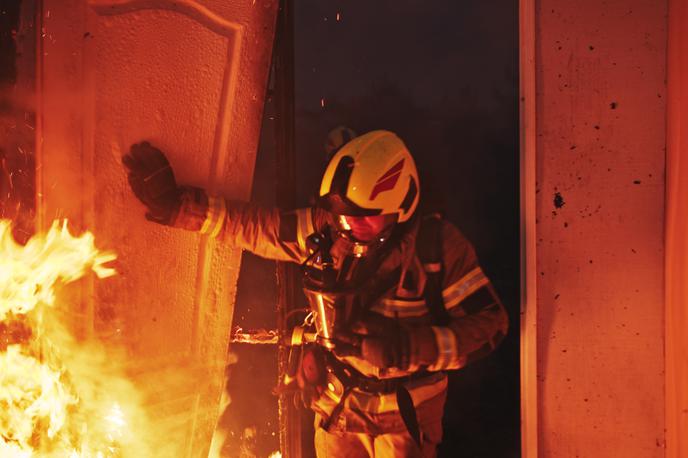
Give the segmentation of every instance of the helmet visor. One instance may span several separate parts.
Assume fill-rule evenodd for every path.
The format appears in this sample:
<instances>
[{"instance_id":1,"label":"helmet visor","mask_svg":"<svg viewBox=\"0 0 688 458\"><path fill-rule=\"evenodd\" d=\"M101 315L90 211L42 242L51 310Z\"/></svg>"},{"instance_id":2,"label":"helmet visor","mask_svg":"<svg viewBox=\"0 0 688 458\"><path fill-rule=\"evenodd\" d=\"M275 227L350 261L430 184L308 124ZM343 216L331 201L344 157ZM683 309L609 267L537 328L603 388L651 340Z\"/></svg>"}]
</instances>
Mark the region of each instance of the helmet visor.
<instances>
[{"instance_id":1,"label":"helmet visor","mask_svg":"<svg viewBox=\"0 0 688 458\"><path fill-rule=\"evenodd\" d=\"M333 214L334 223L336 228L341 232L346 234L352 239L359 242L371 242L377 238L387 235L392 226L397 222L397 214L390 214L366 216L359 216L341 215Z\"/></svg>"}]
</instances>

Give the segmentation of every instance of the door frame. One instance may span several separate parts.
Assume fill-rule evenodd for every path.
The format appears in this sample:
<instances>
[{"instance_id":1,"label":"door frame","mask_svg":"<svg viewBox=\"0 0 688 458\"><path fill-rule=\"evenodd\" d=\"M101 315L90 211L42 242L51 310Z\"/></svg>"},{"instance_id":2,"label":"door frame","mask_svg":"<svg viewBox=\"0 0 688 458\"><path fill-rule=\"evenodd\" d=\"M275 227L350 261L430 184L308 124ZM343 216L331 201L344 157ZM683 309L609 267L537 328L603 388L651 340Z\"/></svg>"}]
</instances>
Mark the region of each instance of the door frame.
<instances>
[{"instance_id":1,"label":"door frame","mask_svg":"<svg viewBox=\"0 0 688 458\"><path fill-rule=\"evenodd\" d=\"M536 224L536 73L536 39L535 35L536 15L535 0L519 0L519 93L520 147L520 195L521 288L520 359L521 383L521 454L522 458L536 458L538 453L537 326Z\"/></svg>"},{"instance_id":2,"label":"door frame","mask_svg":"<svg viewBox=\"0 0 688 458\"><path fill-rule=\"evenodd\" d=\"M665 236L665 397L666 458L677 458L688 456L688 395L685 390L688 385L688 328L688 283L682 280L688 278L688 214L685 208L688 201L688 130L682 120L688 119L688 33L681 29L688 19L688 2L684 0L669 0L668 22L667 83L667 126Z\"/></svg>"}]
</instances>

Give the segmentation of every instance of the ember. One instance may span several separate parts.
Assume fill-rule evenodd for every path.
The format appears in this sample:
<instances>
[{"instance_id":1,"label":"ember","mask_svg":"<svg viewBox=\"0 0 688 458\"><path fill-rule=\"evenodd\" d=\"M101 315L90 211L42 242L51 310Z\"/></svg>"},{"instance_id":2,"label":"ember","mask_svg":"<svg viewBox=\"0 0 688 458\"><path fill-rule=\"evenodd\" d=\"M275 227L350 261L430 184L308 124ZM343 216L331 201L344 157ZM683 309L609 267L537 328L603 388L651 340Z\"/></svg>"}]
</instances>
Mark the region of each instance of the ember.
<instances>
[{"instance_id":1,"label":"ember","mask_svg":"<svg viewBox=\"0 0 688 458\"><path fill-rule=\"evenodd\" d=\"M67 229L66 223L54 223L47 234L33 237L25 246L18 245L12 237L10 221L0 219L0 456L9 458L48 457L68 457L72 458L143 457L150 455L142 439L134 436L133 431L141 431L146 421L139 404L135 389L117 369L110 354L106 356L102 346L92 342L78 342L66 329L59 317L64 315L66 307L57 300L56 287L76 280L92 271L100 278L115 275L114 269L105 266L116 255L95 249L93 235L89 232L74 238Z\"/></svg>"}]
</instances>

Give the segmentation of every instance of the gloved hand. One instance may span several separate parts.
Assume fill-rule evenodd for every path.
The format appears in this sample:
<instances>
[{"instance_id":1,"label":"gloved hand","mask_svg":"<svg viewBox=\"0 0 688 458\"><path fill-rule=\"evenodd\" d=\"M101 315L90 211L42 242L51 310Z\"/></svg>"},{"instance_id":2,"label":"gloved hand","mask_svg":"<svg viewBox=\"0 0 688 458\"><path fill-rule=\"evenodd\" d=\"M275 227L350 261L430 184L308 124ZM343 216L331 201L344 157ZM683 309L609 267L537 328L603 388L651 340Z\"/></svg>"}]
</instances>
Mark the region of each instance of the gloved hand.
<instances>
[{"instance_id":1,"label":"gloved hand","mask_svg":"<svg viewBox=\"0 0 688 458\"><path fill-rule=\"evenodd\" d=\"M345 332L339 331L335 333L335 354L341 357L346 356L356 356L361 358L380 369L385 370L391 368L402 370L407 370L412 366L421 367L433 364L438 356L438 350L435 335L430 326L409 326L402 324L396 320L372 313L363 320L352 325Z\"/></svg>"},{"instance_id":2,"label":"gloved hand","mask_svg":"<svg viewBox=\"0 0 688 458\"><path fill-rule=\"evenodd\" d=\"M354 324L347 332L338 332L335 336L335 340L340 343L333 351L339 356L358 356L379 369L397 368L403 370L408 369L411 363L412 345L412 333L410 329L401 325L397 321L377 316Z\"/></svg>"},{"instance_id":3,"label":"gloved hand","mask_svg":"<svg viewBox=\"0 0 688 458\"><path fill-rule=\"evenodd\" d=\"M122 160L128 171L128 180L131 188L135 195L147 208L146 219L164 225L172 225L181 205L181 191L176 183L173 171L163 152L145 141L131 146L129 154L124 155Z\"/></svg>"},{"instance_id":4,"label":"gloved hand","mask_svg":"<svg viewBox=\"0 0 688 458\"><path fill-rule=\"evenodd\" d=\"M323 351L319 346L312 344L301 346L291 346L287 370L278 386L273 389L273 393L277 395L286 394L297 392L301 395L297 398L303 403L303 406L308 407L319 397L326 388L327 368L326 360Z\"/></svg>"},{"instance_id":5,"label":"gloved hand","mask_svg":"<svg viewBox=\"0 0 688 458\"><path fill-rule=\"evenodd\" d=\"M399 327L397 331L387 336L370 336L363 338L361 346L361 357L373 365L381 369L396 368L402 370L408 369L410 365L410 335L408 331L403 328Z\"/></svg>"}]
</instances>

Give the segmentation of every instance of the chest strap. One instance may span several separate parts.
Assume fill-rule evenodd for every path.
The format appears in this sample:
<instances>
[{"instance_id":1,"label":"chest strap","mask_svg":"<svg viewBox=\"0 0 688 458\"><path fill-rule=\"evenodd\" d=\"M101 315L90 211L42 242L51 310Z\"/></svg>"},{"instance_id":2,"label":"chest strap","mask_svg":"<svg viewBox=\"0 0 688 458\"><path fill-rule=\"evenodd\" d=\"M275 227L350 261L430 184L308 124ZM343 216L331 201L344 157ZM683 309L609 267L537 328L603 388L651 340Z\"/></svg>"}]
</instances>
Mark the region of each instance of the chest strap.
<instances>
[{"instance_id":1,"label":"chest strap","mask_svg":"<svg viewBox=\"0 0 688 458\"><path fill-rule=\"evenodd\" d=\"M449 324L451 318L446 308L442 294L442 284L444 276L444 268L442 256L442 220L440 214L432 214L424 217L421 222L416 241L416 251L426 274L426 282L423 294L424 299L435 324L439 326L445 326Z\"/></svg>"}]
</instances>

